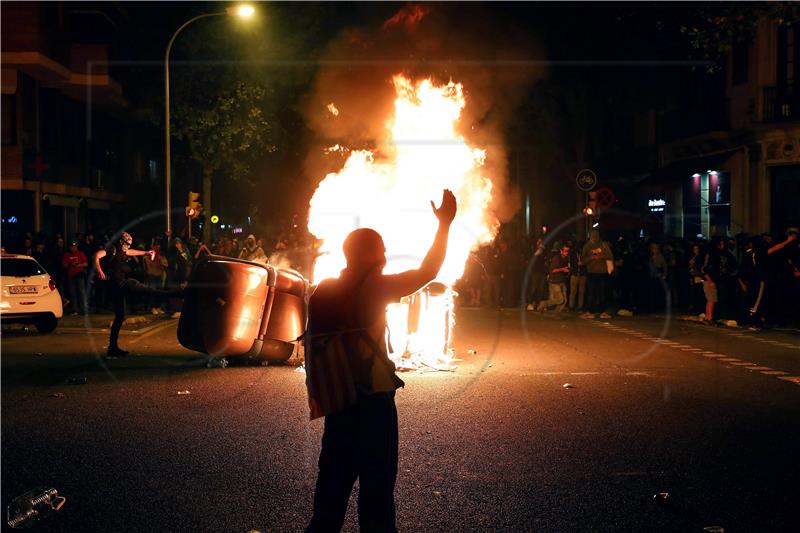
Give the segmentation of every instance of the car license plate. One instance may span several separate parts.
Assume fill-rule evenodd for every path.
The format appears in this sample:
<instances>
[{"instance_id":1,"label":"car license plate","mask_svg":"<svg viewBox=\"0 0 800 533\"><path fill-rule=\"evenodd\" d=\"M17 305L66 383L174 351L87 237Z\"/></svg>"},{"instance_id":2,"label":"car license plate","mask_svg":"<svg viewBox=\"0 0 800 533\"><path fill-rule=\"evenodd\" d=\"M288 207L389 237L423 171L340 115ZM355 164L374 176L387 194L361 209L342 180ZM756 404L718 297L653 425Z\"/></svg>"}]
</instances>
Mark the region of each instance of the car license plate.
<instances>
[{"instance_id":1,"label":"car license plate","mask_svg":"<svg viewBox=\"0 0 800 533\"><path fill-rule=\"evenodd\" d=\"M37 294L37 286L13 286L9 288L10 294Z\"/></svg>"}]
</instances>

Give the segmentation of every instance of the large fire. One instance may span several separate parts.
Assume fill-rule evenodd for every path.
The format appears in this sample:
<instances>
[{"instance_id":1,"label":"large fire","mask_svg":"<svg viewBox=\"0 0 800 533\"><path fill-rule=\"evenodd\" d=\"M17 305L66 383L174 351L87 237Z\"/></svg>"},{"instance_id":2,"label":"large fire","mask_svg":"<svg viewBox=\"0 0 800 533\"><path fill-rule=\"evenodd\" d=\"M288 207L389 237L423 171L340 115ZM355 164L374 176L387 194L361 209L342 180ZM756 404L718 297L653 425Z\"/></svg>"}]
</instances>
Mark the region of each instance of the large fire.
<instances>
[{"instance_id":1,"label":"large fire","mask_svg":"<svg viewBox=\"0 0 800 533\"><path fill-rule=\"evenodd\" d=\"M434 284L388 309L387 316L394 353L390 355L400 367L431 366L437 368L448 367L453 354L450 348L450 336L454 322L452 284L461 277L471 249L492 241L499 224L488 208L492 195L492 182L482 173L485 156L485 150L472 147L456 131L465 103L463 86L453 82L437 86L429 78L416 82L397 74L393 79L396 96L393 115L386 122L387 137L375 152L364 150L352 151L341 170L327 175L321 182L310 203L309 231L323 241L313 274L314 284L328 277L337 277L346 264L342 249L343 240L353 230L360 227L371 227L383 236L387 251L386 273L394 273L418 267L433 240L438 222L431 212L430 200L438 201L444 188L452 190L458 199L458 212L451 229L446 259Z\"/></svg>"}]
</instances>

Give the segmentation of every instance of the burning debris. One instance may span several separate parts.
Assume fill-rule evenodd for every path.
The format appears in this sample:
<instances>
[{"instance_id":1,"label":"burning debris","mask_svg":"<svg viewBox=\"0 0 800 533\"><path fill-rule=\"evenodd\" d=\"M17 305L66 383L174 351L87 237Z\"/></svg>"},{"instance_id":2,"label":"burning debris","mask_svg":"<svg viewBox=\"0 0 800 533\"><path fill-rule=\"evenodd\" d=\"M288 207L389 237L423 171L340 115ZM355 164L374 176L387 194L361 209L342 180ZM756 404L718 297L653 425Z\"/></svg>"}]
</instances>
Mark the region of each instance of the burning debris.
<instances>
[{"instance_id":1,"label":"burning debris","mask_svg":"<svg viewBox=\"0 0 800 533\"><path fill-rule=\"evenodd\" d=\"M329 45L324 57L331 66L322 68L304 105L308 124L324 143L313 148L307 160L307 171L313 176L324 176L310 202L308 229L321 242L311 282L337 276L346 264L341 247L346 236L357 227L369 227L381 234L386 246L386 275L418 267L431 242L418 236L434 234L436 221L430 214L428 201L439 197L443 189L452 190L458 200L458 213L451 230L446 259L435 284L387 309L393 359L399 368L452 368L451 334L455 323L453 283L462 276L469 252L493 241L501 221L511 217L519 207L519 195L509 183L504 133L506 124L533 80L544 75L544 69L535 61L544 53L528 36L494 21L488 12L484 17L462 17L462 9L409 3L378 27L348 29ZM459 31L453 31L453 20L458 20ZM337 66L352 61L352 69Z\"/></svg>"},{"instance_id":2,"label":"burning debris","mask_svg":"<svg viewBox=\"0 0 800 533\"><path fill-rule=\"evenodd\" d=\"M328 174L320 184L311 201L308 230L323 241L314 271L314 282L337 276L346 264L341 248L345 238L356 227L370 227L382 234L387 250L387 273L394 273L418 267L429 245L417 236L435 234L436 219L430 216L427 203L444 188L452 189L459 198L459 211L450 236L447 257L437 280L421 291L389 307L386 314L392 338L387 339L392 350L391 357L400 369L427 367L449 371L453 355L451 344L454 322L454 292L451 287L463 273L465 263L471 250L492 240L500 223L488 210L492 197L493 184L483 172L486 151L469 145L457 132L461 112L466 104L463 87L453 82L437 86L429 78L415 82L399 74L393 78L396 95L394 114L387 123L387 144L374 152L366 150L352 151L340 172Z\"/></svg>"}]
</instances>

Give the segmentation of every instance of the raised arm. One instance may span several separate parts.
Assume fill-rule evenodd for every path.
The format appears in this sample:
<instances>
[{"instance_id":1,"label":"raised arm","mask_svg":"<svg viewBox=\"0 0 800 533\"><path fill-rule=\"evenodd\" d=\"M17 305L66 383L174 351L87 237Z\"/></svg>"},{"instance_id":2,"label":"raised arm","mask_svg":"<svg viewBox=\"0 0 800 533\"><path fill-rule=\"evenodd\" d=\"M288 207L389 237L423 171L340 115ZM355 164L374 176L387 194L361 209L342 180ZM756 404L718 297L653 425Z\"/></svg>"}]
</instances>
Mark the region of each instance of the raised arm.
<instances>
[{"instance_id":1,"label":"raised arm","mask_svg":"<svg viewBox=\"0 0 800 533\"><path fill-rule=\"evenodd\" d=\"M95 254L94 259L94 263L96 271L101 280L106 280L107 278L106 274L103 271L100 263L102 258L107 255L105 249L101 249Z\"/></svg>"},{"instance_id":2,"label":"raised arm","mask_svg":"<svg viewBox=\"0 0 800 533\"><path fill-rule=\"evenodd\" d=\"M450 226L455 216L457 209L456 198L450 190L444 190L440 207L437 209L433 201L431 201L432 210L439 222L438 228L431 246L418 269L407 271L399 274L384 276L386 295L393 299L397 299L415 292L433 280L437 275L443 264L446 254Z\"/></svg>"}]
</instances>

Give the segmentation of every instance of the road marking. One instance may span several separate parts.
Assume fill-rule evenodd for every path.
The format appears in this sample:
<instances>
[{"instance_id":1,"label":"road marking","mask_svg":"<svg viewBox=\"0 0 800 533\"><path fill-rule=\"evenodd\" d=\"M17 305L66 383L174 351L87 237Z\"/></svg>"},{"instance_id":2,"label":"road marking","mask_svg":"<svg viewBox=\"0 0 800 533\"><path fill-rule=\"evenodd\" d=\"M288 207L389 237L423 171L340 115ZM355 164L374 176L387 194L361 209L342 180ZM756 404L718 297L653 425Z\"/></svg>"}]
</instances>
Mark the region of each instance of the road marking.
<instances>
[{"instance_id":1,"label":"road marking","mask_svg":"<svg viewBox=\"0 0 800 533\"><path fill-rule=\"evenodd\" d=\"M789 375L789 373L787 372L776 370L773 370L769 371L762 371L760 372L766 375L781 376Z\"/></svg>"},{"instance_id":2,"label":"road marking","mask_svg":"<svg viewBox=\"0 0 800 533\"><path fill-rule=\"evenodd\" d=\"M725 358L720 358L719 361L730 362L736 362L741 361L740 359L731 357L723 357Z\"/></svg>"},{"instance_id":3,"label":"road marking","mask_svg":"<svg viewBox=\"0 0 800 533\"><path fill-rule=\"evenodd\" d=\"M743 362L732 362L731 364L735 366L755 366L755 364L754 363L742 361Z\"/></svg>"},{"instance_id":4,"label":"road marking","mask_svg":"<svg viewBox=\"0 0 800 533\"><path fill-rule=\"evenodd\" d=\"M800 385L800 376L780 376L779 379L792 382L796 384Z\"/></svg>"},{"instance_id":5,"label":"road marking","mask_svg":"<svg viewBox=\"0 0 800 533\"><path fill-rule=\"evenodd\" d=\"M702 355L703 357L712 358L721 358L725 356L721 354L711 353L703 353L699 355Z\"/></svg>"},{"instance_id":6,"label":"road marking","mask_svg":"<svg viewBox=\"0 0 800 533\"><path fill-rule=\"evenodd\" d=\"M177 320L170 319L170 320L162 324L160 324L151 328L145 333L140 335L140 339L143 339L155 334L177 323Z\"/></svg>"},{"instance_id":7,"label":"road marking","mask_svg":"<svg viewBox=\"0 0 800 533\"><path fill-rule=\"evenodd\" d=\"M770 371L772 370L771 367L763 366L751 366L753 367L749 367L748 370L757 371Z\"/></svg>"}]
</instances>

